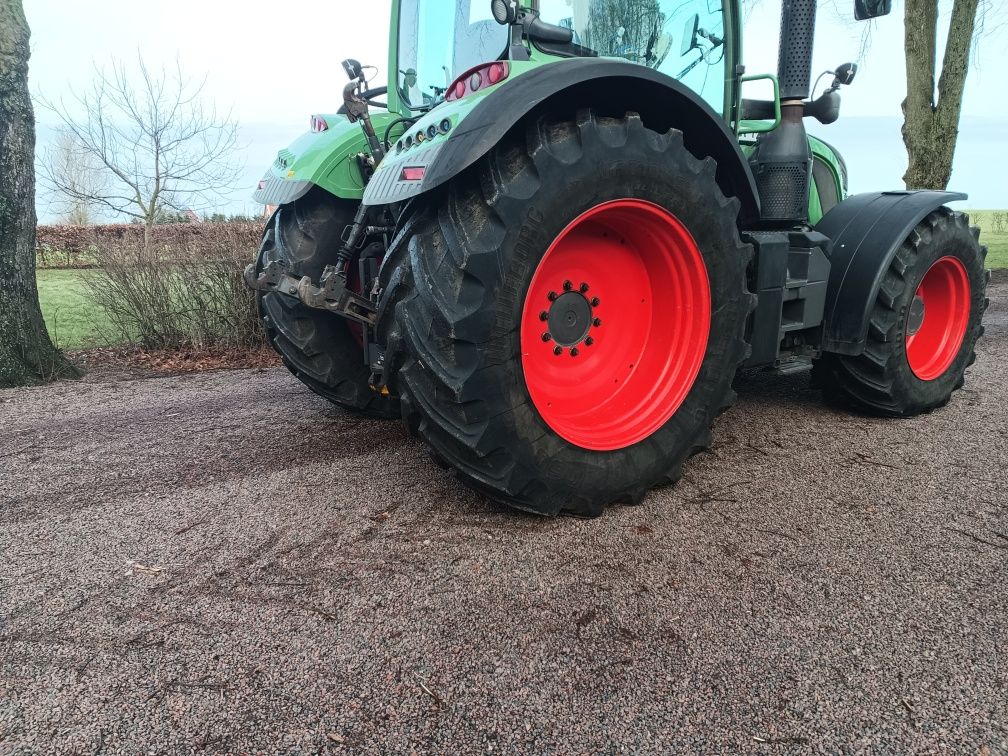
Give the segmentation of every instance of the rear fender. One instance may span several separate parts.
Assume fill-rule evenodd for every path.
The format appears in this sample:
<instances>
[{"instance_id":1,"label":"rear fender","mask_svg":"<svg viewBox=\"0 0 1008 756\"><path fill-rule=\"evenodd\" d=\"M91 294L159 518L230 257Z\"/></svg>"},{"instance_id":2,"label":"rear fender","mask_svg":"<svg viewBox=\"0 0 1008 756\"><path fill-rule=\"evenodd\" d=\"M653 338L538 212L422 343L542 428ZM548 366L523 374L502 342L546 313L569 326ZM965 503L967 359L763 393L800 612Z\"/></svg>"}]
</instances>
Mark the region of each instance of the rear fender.
<instances>
[{"instance_id":1,"label":"rear fender","mask_svg":"<svg viewBox=\"0 0 1008 756\"><path fill-rule=\"evenodd\" d=\"M255 191L253 198L261 204L274 206L291 202L306 194L311 187L317 185L338 197L349 199L359 199L363 196L365 183L355 155L367 151L367 142L359 123L351 123L343 114L326 114L320 116L329 127L324 131L305 133L286 148L280 150ZM381 110L371 115L377 133L381 136L396 116Z\"/></svg>"},{"instance_id":2,"label":"rear fender","mask_svg":"<svg viewBox=\"0 0 1008 756\"><path fill-rule=\"evenodd\" d=\"M814 228L832 240L831 267L824 310L823 351L849 355L861 354L864 349L871 313L885 275L897 251L913 230L928 214L947 203L967 199L967 194L931 190L864 193L848 197L825 215Z\"/></svg>"},{"instance_id":3,"label":"rear fender","mask_svg":"<svg viewBox=\"0 0 1008 756\"><path fill-rule=\"evenodd\" d=\"M735 137L725 121L702 98L676 80L647 67L614 59L568 59L545 64L510 62L511 76L488 91L439 105L410 129L408 142L390 152L368 186L364 200L368 205L383 205L415 197L439 187L486 155L514 126L542 112L575 113L578 108L591 107L604 114L621 116L628 111L638 112L647 126L661 133L673 127L683 132L685 146L698 157L712 156L717 162L717 179L724 192L741 200L743 221L759 218L759 201L752 175ZM415 135L435 126L435 131L446 120L450 130L416 144ZM423 180L406 180L403 168L423 168Z\"/></svg>"}]
</instances>

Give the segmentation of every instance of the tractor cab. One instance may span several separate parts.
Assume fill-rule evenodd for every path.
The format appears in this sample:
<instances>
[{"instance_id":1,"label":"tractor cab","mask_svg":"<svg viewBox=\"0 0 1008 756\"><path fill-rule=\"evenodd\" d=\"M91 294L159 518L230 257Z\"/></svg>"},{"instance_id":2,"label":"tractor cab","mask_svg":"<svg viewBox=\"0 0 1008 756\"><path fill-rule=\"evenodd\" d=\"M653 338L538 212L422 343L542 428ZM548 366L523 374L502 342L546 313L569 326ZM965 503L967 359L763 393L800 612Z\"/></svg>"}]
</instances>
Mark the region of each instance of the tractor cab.
<instances>
[{"instance_id":1,"label":"tractor cab","mask_svg":"<svg viewBox=\"0 0 1008 756\"><path fill-rule=\"evenodd\" d=\"M488 61L514 59L547 62L551 59L586 57L609 57L641 64L679 80L706 100L717 112L726 112L726 74L738 53L733 27L736 11L734 0L568 0L538 0L526 4L529 50L512 44L512 32L494 16L493 5L487 0L403 0L399 7L397 32L393 40L397 89L402 106L410 111L431 107L443 99L455 78Z\"/></svg>"}]
</instances>

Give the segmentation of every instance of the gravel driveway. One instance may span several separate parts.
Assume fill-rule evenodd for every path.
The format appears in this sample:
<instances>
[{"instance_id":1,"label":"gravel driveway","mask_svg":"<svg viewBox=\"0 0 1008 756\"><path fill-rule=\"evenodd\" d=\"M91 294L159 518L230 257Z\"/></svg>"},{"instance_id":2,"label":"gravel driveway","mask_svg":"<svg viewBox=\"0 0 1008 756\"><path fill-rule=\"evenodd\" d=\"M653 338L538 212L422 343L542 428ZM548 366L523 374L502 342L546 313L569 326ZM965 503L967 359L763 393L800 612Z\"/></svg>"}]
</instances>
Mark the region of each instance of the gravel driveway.
<instances>
[{"instance_id":1,"label":"gravel driveway","mask_svg":"<svg viewBox=\"0 0 1008 756\"><path fill-rule=\"evenodd\" d=\"M1002 480L1008 455L1008 283L992 285L987 337L964 389L944 411L905 421L880 421L824 407L804 376L743 378L738 405L718 422L714 450L694 459L680 485L652 493L641 506L614 508L595 521L537 519L499 508L469 492L434 465L398 425L350 417L307 392L281 368L142 379L94 378L42 388L0 392L0 753L379 752L536 752L683 751L1008 753L1008 497Z\"/></svg>"}]
</instances>

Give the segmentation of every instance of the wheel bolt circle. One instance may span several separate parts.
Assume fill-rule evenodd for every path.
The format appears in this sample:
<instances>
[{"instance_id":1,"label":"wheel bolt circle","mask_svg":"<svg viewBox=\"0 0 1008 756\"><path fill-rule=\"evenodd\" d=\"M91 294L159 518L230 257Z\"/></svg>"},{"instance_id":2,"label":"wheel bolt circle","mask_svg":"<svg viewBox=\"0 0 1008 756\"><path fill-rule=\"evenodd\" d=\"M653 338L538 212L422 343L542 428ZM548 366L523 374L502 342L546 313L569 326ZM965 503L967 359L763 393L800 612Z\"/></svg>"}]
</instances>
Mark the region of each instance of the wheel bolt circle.
<instances>
[{"instance_id":1,"label":"wheel bolt circle","mask_svg":"<svg viewBox=\"0 0 1008 756\"><path fill-rule=\"evenodd\" d=\"M592 324L593 326L597 327L601 326L602 322L599 318L597 318L597 317L593 319Z\"/></svg>"},{"instance_id":2,"label":"wheel bolt circle","mask_svg":"<svg viewBox=\"0 0 1008 756\"><path fill-rule=\"evenodd\" d=\"M590 302L593 307L597 307L600 303L600 301L598 297L593 297Z\"/></svg>"},{"instance_id":3,"label":"wheel bolt circle","mask_svg":"<svg viewBox=\"0 0 1008 756\"><path fill-rule=\"evenodd\" d=\"M558 346L556 346L553 351L555 355L559 356L562 352L563 351L562 347Z\"/></svg>"},{"instance_id":4,"label":"wheel bolt circle","mask_svg":"<svg viewBox=\"0 0 1008 756\"><path fill-rule=\"evenodd\" d=\"M582 282L580 285L579 290L582 294L587 292L589 290L589 286L588 283Z\"/></svg>"},{"instance_id":5,"label":"wheel bolt circle","mask_svg":"<svg viewBox=\"0 0 1008 756\"><path fill-rule=\"evenodd\" d=\"M554 301L556 300L558 296L556 292L552 291L550 291L547 296L550 301Z\"/></svg>"},{"instance_id":6,"label":"wheel bolt circle","mask_svg":"<svg viewBox=\"0 0 1008 756\"><path fill-rule=\"evenodd\" d=\"M587 346L591 346L594 342L594 341L593 337L589 336L585 338L584 343Z\"/></svg>"},{"instance_id":7,"label":"wheel bolt circle","mask_svg":"<svg viewBox=\"0 0 1008 756\"><path fill-rule=\"evenodd\" d=\"M572 289L573 285L571 281L566 279L563 283L563 288L565 291L569 291Z\"/></svg>"},{"instance_id":8,"label":"wheel bolt circle","mask_svg":"<svg viewBox=\"0 0 1008 756\"><path fill-rule=\"evenodd\" d=\"M576 357L579 353L579 351L576 347L572 347L570 350L570 354L572 357Z\"/></svg>"},{"instance_id":9,"label":"wheel bolt circle","mask_svg":"<svg viewBox=\"0 0 1008 756\"><path fill-rule=\"evenodd\" d=\"M549 313L546 311L541 311L539 315L539 319L542 321L546 321L549 317Z\"/></svg>"},{"instance_id":10,"label":"wheel bolt circle","mask_svg":"<svg viewBox=\"0 0 1008 756\"><path fill-rule=\"evenodd\" d=\"M547 342L551 340L551 334L548 332L544 332L542 335L542 341Z\"/></svg>"}]
</instances>

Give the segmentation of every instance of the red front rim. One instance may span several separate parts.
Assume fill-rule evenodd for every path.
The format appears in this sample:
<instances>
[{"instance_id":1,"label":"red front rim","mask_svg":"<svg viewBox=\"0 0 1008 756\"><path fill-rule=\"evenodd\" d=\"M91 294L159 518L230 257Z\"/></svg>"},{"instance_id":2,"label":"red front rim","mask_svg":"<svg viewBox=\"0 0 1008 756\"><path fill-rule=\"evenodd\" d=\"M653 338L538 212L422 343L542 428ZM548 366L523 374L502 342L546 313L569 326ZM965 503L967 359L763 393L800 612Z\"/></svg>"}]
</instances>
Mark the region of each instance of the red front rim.
<instances>
[{"instance_id":1,"label":"red front rim","mask_svg":"<svg viewBox=\"0 0 1008 756\"><path fill-rule=\"evenodd\" d=\"M908 315L906 342L907 360L912 371L920 379L926 381L933 380L945 373L957 356L964 340L969 320L971 293L969 278L965 266L958 258L947 256L939 259L929 268L916 292L915 300Z\"/></svg>"},{"instance_id":2,"label":"red front rim","mask_svg":"<svg viewBox=\"0 0 1008 756\"><path fill-rule=\"evenodd\" d=\"M542 419L562 438L582 448L601 451L625 448L650 436L672 417L694 384L706 351L711 317L710 287L704 260L691 234L673 214L649 202L627 199L604 203L588 210L567 226L547 250L534 274L524 304L521 326L522 367L530 396Z\"/></svg>"}]
</instances>

